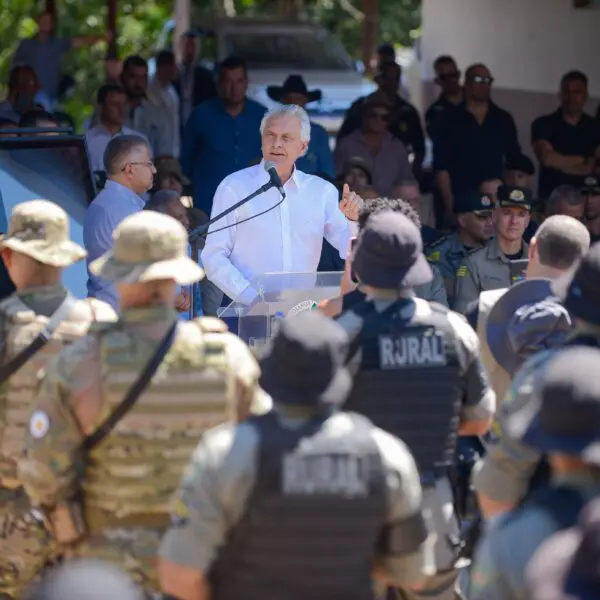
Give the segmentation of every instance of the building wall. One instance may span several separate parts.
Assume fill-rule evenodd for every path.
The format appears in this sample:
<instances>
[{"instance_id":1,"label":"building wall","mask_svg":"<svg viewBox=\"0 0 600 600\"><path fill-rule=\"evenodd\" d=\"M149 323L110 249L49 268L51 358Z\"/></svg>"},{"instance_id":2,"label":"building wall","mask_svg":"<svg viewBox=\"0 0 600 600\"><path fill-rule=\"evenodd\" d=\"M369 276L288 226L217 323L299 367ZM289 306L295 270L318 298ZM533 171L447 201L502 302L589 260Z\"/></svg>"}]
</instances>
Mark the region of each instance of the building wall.
<instances>
[{"instance_id":1,"label":"building wall","mask_svg":"<svg viewBox=\"0 0 600 600\"><path fill-rule=\"evenodd\" d=\"M573 0L423 0L423 33L420 50L420 67L423 84L422 103L425 108L438 93L433 81L432 63L439 54L450 54L455 57L462 71L471 64L480 61L489 67L495 79L493 91L493 100L514 115L523 148L530 154L530 124L535 117L556 110L559 81L562 75L572 69L583 70L590 79L590 100L588 110L594 113L600 101L600 63L597 58L600 54L600 8L573 9Z\"/></svg>"}]
</instances>

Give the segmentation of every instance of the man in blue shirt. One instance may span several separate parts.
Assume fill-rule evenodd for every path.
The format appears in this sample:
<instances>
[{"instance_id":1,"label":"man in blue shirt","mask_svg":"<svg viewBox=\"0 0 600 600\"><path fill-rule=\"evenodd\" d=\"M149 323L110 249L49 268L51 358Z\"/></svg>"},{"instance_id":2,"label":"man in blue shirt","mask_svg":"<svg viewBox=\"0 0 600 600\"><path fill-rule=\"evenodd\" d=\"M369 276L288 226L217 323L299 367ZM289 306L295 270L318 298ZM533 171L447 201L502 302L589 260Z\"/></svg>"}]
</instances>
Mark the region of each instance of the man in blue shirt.
<instances>
[{"instance_id":1,"label":"man in blue shirt","mask_svg":"<svg viewBox=\"0 0 600 600\"><path fill-rule=\"evenodd\" d=\"M326 131L322 126L311 121L311 135L309 145L305 154L296 161L296 167L303 172L310 174L324 174L331 178L335 178L335 173L332 154L329 144L329 137ZM287 105L297 105L303 108L308 104L320 100L322 95L321 90L313 90L309 91L304 80L301 75L290 75L282 86L268 86L267 93L272 100Z\"/></svg>"},{"instance_id":2,"label":"man in blue shirt","mask_svg":"<svg viewBox=\"0 0 600 600\"><path fill-rule=\"evenodd\" d=\"M220 64L218 83L219 97L203 102L194 109L183 131L181 162L184 174L192 180L194 193L194 205L208 215L211 215L214 192L225 177L236 171L247 167L249 163L261 157L260 123L266 111L265 107L247 98L246 94L248 86L247 68L244 60L236 57L229 57Z\"/></svg>"},{"instance_id":3,"label":"man in blue shirt","mask_svg":"<svg viewBox=\"0 0 600 600\"><path fill-rule=\"evenodd\" d=\"M156 170L151 159L151 152L147 142L144 138L132 135L124 135L111 139L104 154L104 163L108 178L106 185L90 205L86 212L83 233L84 244L87 251L87 265L110 250L114 241L112 235L114 230L123 219L143 209L145 202L140 195L146 193L152 186ZM88 295L105 301L118 311L119 305L115 287L112 283L99 278L91 273L88 267Z\"/></svg>"}]
</instances>

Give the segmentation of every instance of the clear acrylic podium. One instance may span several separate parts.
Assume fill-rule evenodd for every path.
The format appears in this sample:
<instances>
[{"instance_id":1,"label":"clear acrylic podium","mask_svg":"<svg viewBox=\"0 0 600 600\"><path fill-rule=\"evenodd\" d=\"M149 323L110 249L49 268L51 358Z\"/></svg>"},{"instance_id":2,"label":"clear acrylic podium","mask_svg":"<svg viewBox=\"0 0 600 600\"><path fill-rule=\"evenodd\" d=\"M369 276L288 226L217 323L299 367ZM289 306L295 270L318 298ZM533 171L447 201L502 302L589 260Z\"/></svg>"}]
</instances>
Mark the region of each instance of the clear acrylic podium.
<instances>
[{"instance_id":1,"label":"clear acrylic podium","mask_svg":"<svg viewBox=\"0 0 600 600\"><path fill-rule=\"evenodd\" d=\"M341 279L344 272L322 272L318 273L267 273L256 278L250 283L259 295L259 299L249 306L234 302L219 311L219 317L238 323L229 329L235 333L251 347L259 351L275 332L281 319L288 318L307 310L314 310L319 302L325 299L339 296Z\"/></svg>"}]
</instances>

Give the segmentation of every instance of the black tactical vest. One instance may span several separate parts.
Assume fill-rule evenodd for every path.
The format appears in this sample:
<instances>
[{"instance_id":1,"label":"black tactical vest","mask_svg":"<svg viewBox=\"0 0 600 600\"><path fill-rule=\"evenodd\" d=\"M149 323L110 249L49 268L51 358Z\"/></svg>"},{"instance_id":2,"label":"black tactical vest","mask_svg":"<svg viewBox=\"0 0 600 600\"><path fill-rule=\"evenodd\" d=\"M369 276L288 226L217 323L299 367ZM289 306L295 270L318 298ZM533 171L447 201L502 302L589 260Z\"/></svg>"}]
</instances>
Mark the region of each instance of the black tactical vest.
<instances>
[{"instance_id":1,"label":"black tactical vest","mask_svg":"<svg viewBox=\"0 0 600 600\"><path fill-rule=\"evenodd\" d=\"M386 517L387 497L385 475L379 450L371 435L373 425L362 416L343 414L317 418L299 430L283 428L273 413L248 420L258 429L261 442L255 486L249 500L246 513L221 552L211 573L212 600L369 600L373 598L371 587L372 563ZM353 425L348 431L331 435L332 426L339 418L352 419Z\"/></svg>"},{"instance_id":2,"label":"black tactical vest","mask_svg":"<svg viewBox=\"0 0 600 600\"><path fill-rule=\"evenodd\" d=\"M432 485L437 477L453 463L462 396L462 371L458 358L458 341L455 331L447 318L448 308L430 302L431 314L417 317L414 313L414 300L403 298L379 314L371 302L366 302L353 310L364 319L362 329L352 346L350 360L357 372L353 390L345 406L345 410L364 414L377 426L402 439L407 445L416 460L424 484Z\"/></svg>"}]
</instances>

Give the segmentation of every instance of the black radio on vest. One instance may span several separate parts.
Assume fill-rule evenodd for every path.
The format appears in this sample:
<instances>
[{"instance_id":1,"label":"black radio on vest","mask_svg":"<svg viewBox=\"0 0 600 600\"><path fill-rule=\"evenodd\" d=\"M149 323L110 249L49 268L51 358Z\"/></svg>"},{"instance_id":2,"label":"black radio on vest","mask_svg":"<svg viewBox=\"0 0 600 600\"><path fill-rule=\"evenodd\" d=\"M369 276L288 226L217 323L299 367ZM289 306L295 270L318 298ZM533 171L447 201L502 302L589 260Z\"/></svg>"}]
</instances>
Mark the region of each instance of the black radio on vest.
<instances>
[{"instance_id":1,"label":"black radio on vest","mask_svg":"<svg viewBox=\"0 0 600 600\"><path fill-rule=\"evenodd\" d=\"M360 415L339 415L315 417L297 430L286 428L272 413L248 420L258 429L261 442L255 485L248 502L246 514L235 528L211 571L211 584L214 600L278 600L282 598L289 600L371 600L373 596L371 585L372 558L386 517L387 501L385 472L378 447L372 436L373 425ZM346 433L331 435L326 423L339 418L351 419L352 425Z\"/></svg>"},{"instance_id":2,"label":"black radio on vest","mask_svg":"<svg viewBox=\"0 0 600 600\"><path fill-rule=\"evenodd\" d=\"M431 313L427 315L416 315L408 307L415 305L411 300L401 299L382 312L377 312L372 302L365 302L353 311L363 318L363 326L352 346L349 361L357 372L352 392L344 409L365 415L377 426L400 438L407 445L414 457L421 474L423 485L431 485L453 464L462 397L461 382L461 370L458 358L458 341L454 330L447 317L448 309L434 303L430 303Z\"/></svg>"}]
</instances>

